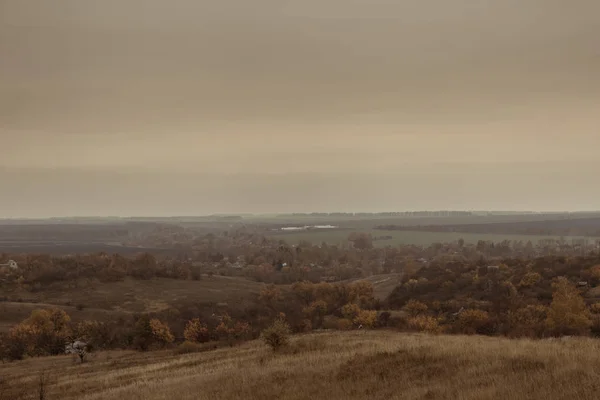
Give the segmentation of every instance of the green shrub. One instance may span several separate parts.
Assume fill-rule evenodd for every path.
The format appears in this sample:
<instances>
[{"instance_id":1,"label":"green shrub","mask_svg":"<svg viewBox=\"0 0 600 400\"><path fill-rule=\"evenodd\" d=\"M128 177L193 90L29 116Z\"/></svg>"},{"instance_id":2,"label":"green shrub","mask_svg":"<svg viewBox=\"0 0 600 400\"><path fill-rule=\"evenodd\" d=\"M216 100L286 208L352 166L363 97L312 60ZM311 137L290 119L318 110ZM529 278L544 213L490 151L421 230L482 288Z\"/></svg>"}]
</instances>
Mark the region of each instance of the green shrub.
<instances>
[{"instance_id":1,"label":"green shrub","mask_svg":"<svg viewBox=\"0 0 600 400\"><path fill-rule=\"evenodd\" d=\"M290 327L285 321L281 319L277 319L272 325L262 331L261 336L263 341L268 345L275 351L288 344L290 332L291 332Z\"/></svg>"}]
</instances>

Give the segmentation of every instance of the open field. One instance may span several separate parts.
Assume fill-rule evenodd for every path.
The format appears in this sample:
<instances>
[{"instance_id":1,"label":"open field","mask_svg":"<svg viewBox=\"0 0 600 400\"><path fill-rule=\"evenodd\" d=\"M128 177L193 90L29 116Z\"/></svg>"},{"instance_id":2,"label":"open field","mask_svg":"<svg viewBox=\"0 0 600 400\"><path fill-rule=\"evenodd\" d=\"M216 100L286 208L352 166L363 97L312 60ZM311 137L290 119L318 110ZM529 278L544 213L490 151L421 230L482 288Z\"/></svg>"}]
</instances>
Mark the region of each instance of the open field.
<instances>
[{"instance_id":1,"label":"open field","mask_svg":"<svg viewBox=\"0 0 600 400\"><path fill-rule=\"evenodd\" d=\"M87 400L129 399L133 400L202 399L241 400L262 399L326 399L331 400L362 399L519 400L597 399L600 388L600 342L592 339L576 339L549 341L511 340L501 338L404 334L387 331L356 331L341 333L328 332L295 337L288 349L276 354L257 340L238 347L178 356L169 351L142 353L119 351L94 354L86 364L78 365L68 356L33 359L0 365L0 374L5 382L0 388L0 400L38 399L40 373L48 373L46 400Z\"/></svg>"},{"instance_id":2,"label":"open field","mask_svg":"<svg viewBox=\"0 0 600 400\"><path fill-rule=\"evenodd\" d=\"M502 234L520 234L574 236L579 236L583 235L600 237L600 217L595 218L582 218L536 221L501 222L491 223L475 223L443 225L423 225L416 227L412 225L408 225L380 226L385 230L407 230L412 231L416 230L434 232L463 232L477 234L487 233Z\"/></svg>"},{"instance_id":3,"label":"open field","mask_svg":"<svg viewBox=\"0 0 600 400\"><path fill-rule=\"evenodd\" d=\"M422 245L426 246L436 242L450 242L455 241L461 238L467 243L476 243L480 240L499 242L504 240L528 242L530 239L534 244L543 239L559 239L559 236L504 234L469 233L451 232L404 231L394 230L382 230L369 228L360 231L371 233L373 237L382 236L392 236L392 239L380 240L374 241L373 245L377 247L394 246L401 244L414 245ZM291 244L297 244L301 241L308 241L314 244L325 242L329 244L340 244L346 241L350 233L357 230L335 230L318 230L294 232L271 232L268 237L284 240Z\"/></svg>"},{"instance_id":4,"label":"open field","mask_svg":"<svg viewBox=\"0 0 600 400\"><path fill-rule=\"evenodd\" d=\"M51 285L42 291L36 293L24 292L17 292L13 294L21 296L24 301L63 305L69 303L73 305L82 304L86 307L113 310L137 312L159 311L179 302L225 302L238 299L259 292L263 284L242 278L234 278L218 276L206 277L198 281L192 281L157 278L149 280L136 280L129 278L118 282L104 283L96 281L83 281L76 285L72 284L66 285L60 282Z\"/></svg>"},{"instance_id":5,"label":"open field","mask_svg":"<svg viewBox=\"0 0 600 400\"><path fill-rule=\"evenodd\" d=\"M60 282L54 283L42 291L33 293L22 290L3 290L2 295L13 301L0 302L0 331L5 330L26 318L33 309L55 306L65 309L74 320L91 319L102 321L109 319L117 319L120 315L138 312L159 312L172 308L179 308L191 305L214 303L227 303L231 305L239 304L260 291L263 284L242 278L215 276L198 281L192 281L157 278L150 280L136 280L129 278L119 282L106 283L84 280L67 284ZM76 310L77 305L83 306L83 310ZM14 302L17 298L21 302Z\"/></svg>"},{"instance_id":6,"label":"open field","mask_svg":"<svg viewBox=\"0 0 600 400\"><path fill-rule=\"evenodd\" d=\"M160 236L159 228L186 229L194 235L204 235L208 233L218 233L243 227L263 233L268 236L296 243L304 239L315 243L325 242L335 244L345 241L349 232L369 232L376 236L393 236L388 240L375 241L375 245L380 246L404 244L428 245L434 242L447 242L462 238L469 243L482 239L496 241L511 240L536 241L560 236L579 237L577 233L586 234L600 230L600 217L596 214L491 214L422 216L360 215L250 215L234 217L209 216L203 217L144 218L132 219L109 219L27 220L0 220L0 252L64 254L100 252L127 254L133 254L146 251L154 254L173 255L178 253L173 246L143 247L143 241L131 246L130 239L150 234ZM317 229L309 231L280 232L279 228L306 225L334 225L339 229ZM393 226L393 230L379 230L377 227Z\"/></svg>"}]
</instances>

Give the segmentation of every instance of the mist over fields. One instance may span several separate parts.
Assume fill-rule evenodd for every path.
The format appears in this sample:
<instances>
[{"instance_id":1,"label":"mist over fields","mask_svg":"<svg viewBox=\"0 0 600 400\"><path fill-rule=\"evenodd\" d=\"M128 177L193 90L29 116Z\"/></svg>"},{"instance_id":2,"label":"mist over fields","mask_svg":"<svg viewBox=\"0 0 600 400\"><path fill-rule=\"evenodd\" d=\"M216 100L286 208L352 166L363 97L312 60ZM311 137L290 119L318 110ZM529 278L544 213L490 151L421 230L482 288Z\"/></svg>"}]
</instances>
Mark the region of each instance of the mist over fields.
<instances>
[{"instance_id":1,"label":"mist over fields","mask_svg":"<svg viewBox=\"0 0 600 400\"><path fill-rule=\"evenodd\" d=\"M599 2L588 0L572 3L537 0L472 2L360 0L288 1L117 1L66 0L52 3L30 0L6 0L0 5L0 181L2 185L0 216L202 214L217 212L361 211L420 209L497 209L576 210L597 208L600 136L598 110L600 102Z\"/></svg>"}]
</instances>

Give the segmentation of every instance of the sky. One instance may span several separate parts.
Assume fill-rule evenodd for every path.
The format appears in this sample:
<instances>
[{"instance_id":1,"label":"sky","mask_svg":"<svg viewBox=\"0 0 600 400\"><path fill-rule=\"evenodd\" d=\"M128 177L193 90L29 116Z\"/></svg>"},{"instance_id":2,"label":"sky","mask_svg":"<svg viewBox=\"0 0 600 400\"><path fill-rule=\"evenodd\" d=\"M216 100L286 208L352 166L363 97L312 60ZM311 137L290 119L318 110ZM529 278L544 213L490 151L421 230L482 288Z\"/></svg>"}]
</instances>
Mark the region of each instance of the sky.
<instances>
[{"instance_id":1,"label":"sky","mask_svg":"<svg viewBox=\"0 0 600 400\"><path fill-rule=\"evenodd\" d=\"M76 215L194 215L245 212L384 211L439 209L476 210L600 210L600 9L598 0L315 0L169 0L0 0L0 217L30 217Z\"/></svg>"}]
</instances>

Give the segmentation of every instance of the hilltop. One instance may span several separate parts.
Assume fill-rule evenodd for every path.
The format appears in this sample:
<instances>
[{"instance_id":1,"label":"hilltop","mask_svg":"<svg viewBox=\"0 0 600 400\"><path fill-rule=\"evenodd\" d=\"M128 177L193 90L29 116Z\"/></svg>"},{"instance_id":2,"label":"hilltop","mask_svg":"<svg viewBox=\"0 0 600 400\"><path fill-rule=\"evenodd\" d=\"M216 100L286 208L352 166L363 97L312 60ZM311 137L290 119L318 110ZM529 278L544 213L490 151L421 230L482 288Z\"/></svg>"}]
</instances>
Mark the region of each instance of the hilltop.
<instances>
[{"instance_id":1,"label":"hilltop","mask_svg":"<svg viewBox=\"0 0 600 400\"><path fill-rule=\"evenodd\" d=\"M37 394L40 372L49 371L47 399L103 400L125 398L133 400L194 399L329 399L461 399L465 400L508 399L518 400L595 399L600 388L600 341L584 338L571 338L567 340L516 340L475 336L435 336L384 331L355 331L314 333L294 337L289 347L279 353L274 353L261 342L253 341L238 347L185 355L175 355L169 350L146 353L115 351L94 354L86 364L78 365L68 356L47 357L0 365L0 374L4 379L4 391L0 391L0 399L24 399Z\"/></svg>"}]
</instances>

